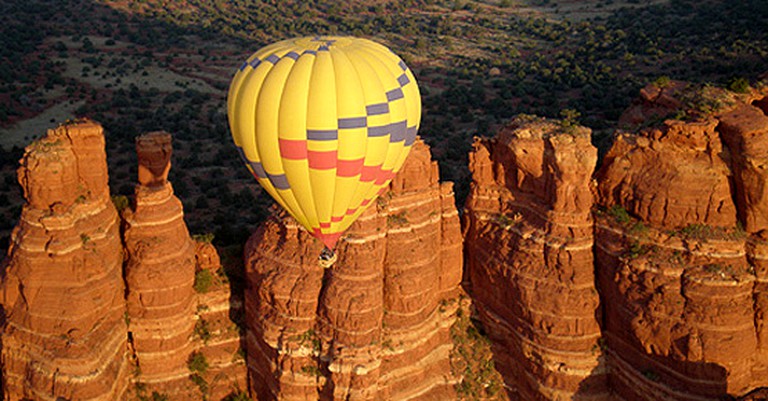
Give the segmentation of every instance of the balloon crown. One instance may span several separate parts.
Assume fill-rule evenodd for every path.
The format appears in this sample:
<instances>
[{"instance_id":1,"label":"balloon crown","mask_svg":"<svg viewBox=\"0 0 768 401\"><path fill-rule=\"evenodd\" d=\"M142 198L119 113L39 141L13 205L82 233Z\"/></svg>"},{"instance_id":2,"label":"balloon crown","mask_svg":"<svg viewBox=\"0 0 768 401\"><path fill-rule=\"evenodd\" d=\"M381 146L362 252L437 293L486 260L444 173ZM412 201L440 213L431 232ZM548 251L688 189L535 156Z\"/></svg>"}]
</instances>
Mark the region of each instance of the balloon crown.
<instances>
[{"instance_id":1,"label":"balloon crown","mask_svg":"<svg viewBox=\"0 0 768 401\"><path fill-rule=\"evenodd\" d=\"M391 180L403 164L414 141L420 120L421 106L419 90L412 72L400 58L384 46L367 39L338 36L312 36L285 40L266 46L255 53L240 66L231 83L227 102L229 122L234 141L247 167L264 189L306 229L332 249L339 237L376 198L386 190Z\"/></svg>"}]
</instances>

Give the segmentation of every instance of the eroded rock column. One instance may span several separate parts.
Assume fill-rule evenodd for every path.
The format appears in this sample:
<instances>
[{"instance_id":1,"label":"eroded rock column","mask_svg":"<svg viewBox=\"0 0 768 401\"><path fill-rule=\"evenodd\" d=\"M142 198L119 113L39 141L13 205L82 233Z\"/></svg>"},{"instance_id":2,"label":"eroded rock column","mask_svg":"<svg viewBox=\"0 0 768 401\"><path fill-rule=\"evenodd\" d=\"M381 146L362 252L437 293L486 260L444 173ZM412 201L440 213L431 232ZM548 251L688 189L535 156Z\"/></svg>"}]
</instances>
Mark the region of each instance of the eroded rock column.
<instances>
[{"instance_id":1,"label":"eroded rock column","mask_svg":"<svg viewBox=\"0 0 768 401\"><path fill-rule=\"evenodd\" d=\"M419 140L387 193L348 230L337 246L338 261L326 271L316 262L322 246L289 218L276 215L252 236L246 248L246 268L248 287L246 291L247 351L251 388L264 400L361 400L450 399L455 397L449 362L451 346L449 329L455 318L455 308L439 308L441 300L457 296L461 274L461 239L451 184L438 184L437 165L431 161L428 147Z\"/></svg>"},{"instance_id":2,"label":"eroded rock column","mask_svg":"<svg viewBox=\"0 0 768 401\"><path fill-rule=\"evenodd\" d=\"M195 325L195 302L193 286L195 275L195 246L190 237L183 219L182 204L174 194L172 186L167 180L171 154L171 135L163 132L154 132L138 137L136 143L139 162L139 183L136 187L133 207L125 210L123 216L125 223L124 237L127 256L125 275L127 286L127 315L132 348L137 366L136 382L149 393L153 391L180 399L199 395L189 379L190 372L187 363L193 350L192 336Z\"/></svg>"},{"instance_id":3,"label":"eroded rock column","mask_svg":"<svg viewBox=\"0 0 768 401\"><path fill-rule=\"evenodd\" d=\"M523 116L515 119L493 139L477 139L469 161L473 179L464 217L466 264L471 296L479 317L492 343L495 365L504 378L507 390L513 399L536 400L584 399L608 399L607 372L600 345L599 300L595 285L592 250L593 236L591 177L597 158L597 151L590 143L590 130L564 122Z\"/></svg>"},{"instance_id":4,"label":"eroded rock column","mask_svg":"<svg viewBox=\"0 0 768 401\"><path fill-rule=\"evenodd\" d=\"M26 200L20 221L13 232L3 282L3 302L6 318L2 355L5 399L68 400L115 400L124 397L130 372L126 356L126 332L122 258L118 216L109 196L107 168L102 126L86 120L61 126L26 148L18 175Z\"/></svg>"}]
</instances>

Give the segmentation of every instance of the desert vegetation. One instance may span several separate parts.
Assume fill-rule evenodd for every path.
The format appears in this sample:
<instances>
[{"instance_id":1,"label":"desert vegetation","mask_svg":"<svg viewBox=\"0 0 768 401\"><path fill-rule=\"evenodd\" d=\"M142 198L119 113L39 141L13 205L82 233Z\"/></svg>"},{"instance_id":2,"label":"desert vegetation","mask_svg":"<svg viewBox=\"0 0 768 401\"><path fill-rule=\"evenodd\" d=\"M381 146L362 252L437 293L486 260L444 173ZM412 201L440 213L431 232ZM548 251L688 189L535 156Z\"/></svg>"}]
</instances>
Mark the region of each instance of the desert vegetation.
<instances>
[{"instance_id":1,"label":"desert vegetation","mask_svg":"<svg viewBox=\"0 0 768 401\"><path fill-rule=\"evenodd\" d=\"M23 146L52 126L79 115L93 118L106 126L112 193L130 197L136 172L133 138L141 132L165 130L174 134L174 166L169 177L184 205L192 233L213 232L218 246L239 243L267 215L271 200L260 190L241 163L229 137L225 108L226 87L235 67L252 52L271 41L302 35L331 34L363 36L382 42L402 56L419 78L424 106L420 135L432 146L444 180L456 181L457 201L461 205L468 190L467 154L474 135L490 135L502 123L520 112L550 117L578 116L578 122L594 129L595 142L605 147L620 114L640 87L663 76L737 90L755 82L768 60L767 32L760 28L768 15L765 2L605 0L576 3L553 0L473 1L465 0L351 1L345 8L330 0L285 3L262 0L235 2L191 0L180 2L62 0L54 5L37 0L0 3L0 29L4 44L0 49L0 172L3 184L0 195L0 246L4 248L22 201L14 173Z\"/></svg>"}]
</instances>

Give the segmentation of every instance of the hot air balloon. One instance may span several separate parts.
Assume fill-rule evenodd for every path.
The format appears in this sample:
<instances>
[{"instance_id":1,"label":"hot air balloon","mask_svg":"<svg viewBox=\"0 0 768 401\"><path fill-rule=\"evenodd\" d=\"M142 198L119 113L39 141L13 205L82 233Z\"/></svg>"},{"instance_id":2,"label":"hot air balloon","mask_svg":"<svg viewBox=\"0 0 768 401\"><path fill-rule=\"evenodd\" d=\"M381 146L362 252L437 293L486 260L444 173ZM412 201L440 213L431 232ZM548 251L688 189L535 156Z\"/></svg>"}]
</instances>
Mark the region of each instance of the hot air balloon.
<instances>
[{"instance_id":1,"label":"hot air balloon","mask_svg":"<svg viewBox=\"0 0 768 401\"><path fill-rule=\"evenodd\" d=\"M233 139L247 167L263 188L309 232L324 243L328 250L333 249L340 236L386 188L405 160L415 139L421 116L420 94L413 74L403 61L387 48L370 40L350 37L321 36L291 39L269 45L256 52L241 65L232 80L227 99L228 118Z\"/></svg>"}]
</instances>

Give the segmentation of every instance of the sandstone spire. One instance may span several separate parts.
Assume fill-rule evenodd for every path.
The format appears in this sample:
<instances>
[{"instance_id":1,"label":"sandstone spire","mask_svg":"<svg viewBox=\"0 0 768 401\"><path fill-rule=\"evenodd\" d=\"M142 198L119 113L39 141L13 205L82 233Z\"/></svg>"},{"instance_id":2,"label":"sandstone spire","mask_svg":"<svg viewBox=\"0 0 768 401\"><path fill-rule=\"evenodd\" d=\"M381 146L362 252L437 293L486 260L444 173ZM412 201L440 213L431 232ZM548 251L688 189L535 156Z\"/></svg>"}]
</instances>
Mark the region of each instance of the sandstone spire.
<instances>
[{"instance_id":1,"label":"sandstone spire","mask_svg":"<svg viewBox=\"0 0 768 401\"><path fill-rule=\"evenodd\" d=\"M526 400L543 399L608 399L607 374L599 342L600 336L598 298L595 286L592 251L593 235L591 177L597 158L597 151L590 143L590 130L564 122L521 116L502 129L495 139L476 139L470 161L473 180L464 218L466 265L471 295L479 317L493 344L495 367L501 372L509 393Z\"/></svg>"},{"instance_id":2,"label":"sandstone spire","mask_svg":"<svg viewBox=\"0 0 768 401\"><path fill-rule=\"evenodd\" d=\"M27 200L19 223L13 232L3 283L3 303L7 320L2 339L3 376L6 399L75 400L115 400L124 396L128 382L127 377L130 371L127 367L124 290L118 216L109 196L107 169L102 128L94 122L84 120L49 130L46 136L27 147L17 174Z\"/></svg>"},{"instance_id":3,"label":"sandstone spire","mask_svg":"<svg viewBox=\"0 0 768 401\"><path fill-rule=\"evenodd\" d=\"M127 285L127 306L131 343L139 373L136 381L152 389L178 398L181 386L175 382L181 381L188 382L187 361L193 350L192 335L195 324L194 316L195 308L193 284L195 273L195 246L190 237L183 219L182 204L174 194L172 186L167 180L171 154L171 135L164 132L153 132L136 138L136 147L139 163L139 183L136 187L134 205L123 213L125 224L124 236L127 255L125 278ZM182 392L183 396L192 396Z\"/></svg>"},{"instance_id":4,"label":"sandstone spire","mask_svg":"<svg viewBox=\"0 0 768 401\"><path fill-rule=\"evenodd\" d=\"M461 240L451 184L438 184L437 164L431 160L428 147L418 139L404 166L380 200L359 219L340 241L337 261L331 269L323 269L316 259L323 247L288 217L276 215L252 236L246 247L246 272L248 285L246 295L247 349L251 388L261 400L313 400L450 399L455 397L448 358L451 347L449 328L455 318L452 314L455 308L439 308L440 301L456 296L461 276Z\"/></svg>"}]
</instances>

